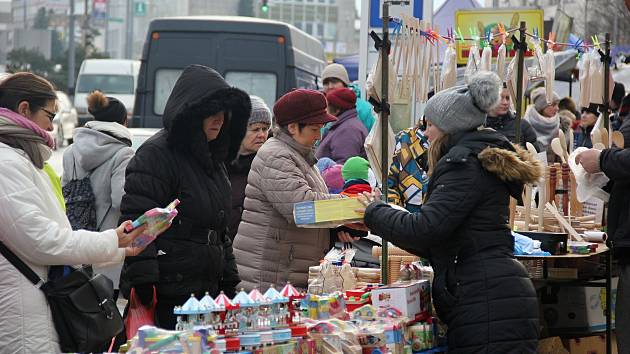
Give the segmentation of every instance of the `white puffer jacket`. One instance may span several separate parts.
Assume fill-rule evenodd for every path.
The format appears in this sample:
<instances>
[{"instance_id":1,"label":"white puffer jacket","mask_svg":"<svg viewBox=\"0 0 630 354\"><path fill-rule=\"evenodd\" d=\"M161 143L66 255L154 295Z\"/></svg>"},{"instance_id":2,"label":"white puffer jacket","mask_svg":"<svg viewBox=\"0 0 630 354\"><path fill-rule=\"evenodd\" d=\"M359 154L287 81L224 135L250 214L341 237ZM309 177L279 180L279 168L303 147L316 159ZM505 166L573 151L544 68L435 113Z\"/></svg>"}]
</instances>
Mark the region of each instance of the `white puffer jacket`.
<instances>
[{"instance_id":1,"label":"white puffer jacket","mask_svg":"<svg viewBox=\"0 0 630 354\"><path fill-rule=\"evenodd\" d=\"M114 229L99 233L86 231L72 231L66 216L54 194L49 177L43 170L37 169L21 151L0 143L0 165L2 169L0 176L0 240L40 276L43 280L47 280L48 266L53 265L69 265L114 262L122 262L124 258L124 250L118 248L118 240ZM54 353L60 351L57 336L44 294L29 281L10 263L0 254L0 351L4 353Z\"/></svg>"}]
</instances>

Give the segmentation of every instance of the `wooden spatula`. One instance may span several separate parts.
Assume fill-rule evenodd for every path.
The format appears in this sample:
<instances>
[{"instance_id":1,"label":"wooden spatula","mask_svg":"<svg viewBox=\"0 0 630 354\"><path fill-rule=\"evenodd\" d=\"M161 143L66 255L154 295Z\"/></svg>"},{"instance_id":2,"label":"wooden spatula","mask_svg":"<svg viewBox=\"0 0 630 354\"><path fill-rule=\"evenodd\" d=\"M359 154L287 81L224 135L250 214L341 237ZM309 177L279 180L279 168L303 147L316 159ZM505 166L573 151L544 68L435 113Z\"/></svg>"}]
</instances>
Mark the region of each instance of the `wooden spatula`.
<instances>
[{"instance_id":1,"label":"wooden spatula","mask_svg":"<svg viewBox=\"0 0 630 354\"><path fill-rule=\"evenodd\" d=\"M612 143L619 148L624 148L624 138L623 134L619 131L614 131L612 134Z\"/></svg>"}]
</instances>

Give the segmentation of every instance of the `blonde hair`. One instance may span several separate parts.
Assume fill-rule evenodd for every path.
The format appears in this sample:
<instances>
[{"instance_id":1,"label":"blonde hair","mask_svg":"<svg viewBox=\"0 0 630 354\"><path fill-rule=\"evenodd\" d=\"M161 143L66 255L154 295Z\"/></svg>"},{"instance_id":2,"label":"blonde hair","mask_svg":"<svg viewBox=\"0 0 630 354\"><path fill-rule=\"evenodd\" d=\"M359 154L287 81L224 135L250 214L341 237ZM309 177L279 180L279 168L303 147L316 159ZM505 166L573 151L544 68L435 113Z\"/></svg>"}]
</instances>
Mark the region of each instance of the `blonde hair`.
<instances>
[{"instance_id":1,"label":"blonde hair","mask_svg":"<svg viewBox=\"0 0 630 354\"><path fill-rule=\"evenodd\" d=\"M431 176L438 162L442 157L445 153L446 146L450 138L449 134L444 134L432 141L430 143L428 151L428 170L427 175Z\"/></svg>"}]
</instances>

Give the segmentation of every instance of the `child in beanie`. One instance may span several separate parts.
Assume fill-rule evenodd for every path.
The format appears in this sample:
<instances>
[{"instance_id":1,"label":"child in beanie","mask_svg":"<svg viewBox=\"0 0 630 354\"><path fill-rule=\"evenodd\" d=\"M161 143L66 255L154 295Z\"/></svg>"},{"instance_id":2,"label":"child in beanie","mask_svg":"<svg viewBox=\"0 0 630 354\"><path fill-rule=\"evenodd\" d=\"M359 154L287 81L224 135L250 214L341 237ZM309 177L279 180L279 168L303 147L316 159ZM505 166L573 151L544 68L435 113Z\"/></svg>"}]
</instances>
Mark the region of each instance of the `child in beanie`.
<instances>
[{"instance_id":1,"label":"child in beanie","mask_svg":"<svg viewBox=\"0 0 630 354\"><path fill-rule=\"evenodd\" d=\"M372 192L372 187L368 181L369 175L368 171L370 166L368 161L361 157L356 156L350 158L345 162L341 171L344 182L342 194L348 196L355 196L364 192Z\"/></svg>"},{"instance_id":2,"label":"child in beanie","mask_svg":"<svg viewBox=\"0 0 630 354\"><path fill-rule=\"evenodd\" d=\"M341 170L341 172L344 182L343 189L340 194L350 197L354 197L363 192L372 192L372 187L368 181L370 164L367 160L359 156L355 156L348 159L344 164ZM343 226L334 229L334 236L340 231L348 232L353 237L365 237L368 233L364 231L360 231Z\"/></svg>"}]
</instances>

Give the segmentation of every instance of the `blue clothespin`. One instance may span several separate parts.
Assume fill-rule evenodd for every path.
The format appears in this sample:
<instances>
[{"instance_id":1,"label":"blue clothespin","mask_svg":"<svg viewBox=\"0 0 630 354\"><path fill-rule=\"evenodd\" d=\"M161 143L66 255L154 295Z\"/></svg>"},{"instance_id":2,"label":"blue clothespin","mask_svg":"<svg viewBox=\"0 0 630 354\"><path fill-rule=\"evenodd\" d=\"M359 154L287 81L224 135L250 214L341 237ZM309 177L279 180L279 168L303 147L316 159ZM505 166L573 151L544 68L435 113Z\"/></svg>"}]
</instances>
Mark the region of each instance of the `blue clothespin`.
<instances>
[{"instance_id":1,"label":"blue clothespin","mask_svg":"<svg viewBox=\"0 0 630 354\"><path fill-rule=\"evenodd\" d=\"M576 57L579 61L581 55L584 51L584 49L582 45L584 41L582 39L578 39L573 45L573 48L576 49L577 53Z\"/></svg>"},{"instance_id":2,"label":"blue clothespin","mask_svg":"<svg viewBox=\"0 0 630 354\"><path fill-rule=\"evenodd\" d=\"M486 34L486 39L488 46L491 46L493 37L493 35L491 31L487 31Z\"/></svg>"},{"instance_id":3,"label":"blue clothespin","mask_svg":"<svg viewBox=\"0 0 630 354\"><path fill-rule=\"evenodd\" d=\"M538 29L536 26L533 30L533 37L537 40L539 40L539 34Z\"/></svg>"}]
</instances>

